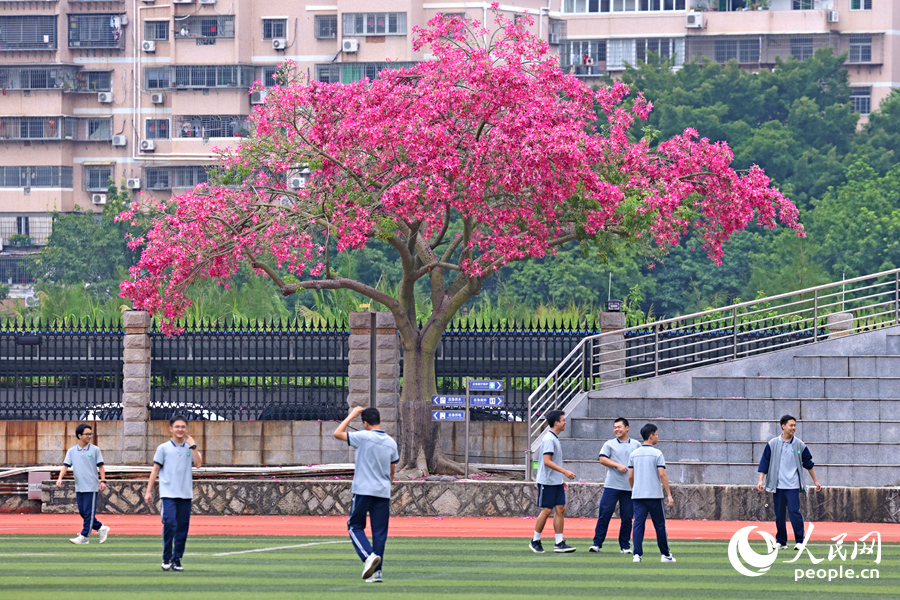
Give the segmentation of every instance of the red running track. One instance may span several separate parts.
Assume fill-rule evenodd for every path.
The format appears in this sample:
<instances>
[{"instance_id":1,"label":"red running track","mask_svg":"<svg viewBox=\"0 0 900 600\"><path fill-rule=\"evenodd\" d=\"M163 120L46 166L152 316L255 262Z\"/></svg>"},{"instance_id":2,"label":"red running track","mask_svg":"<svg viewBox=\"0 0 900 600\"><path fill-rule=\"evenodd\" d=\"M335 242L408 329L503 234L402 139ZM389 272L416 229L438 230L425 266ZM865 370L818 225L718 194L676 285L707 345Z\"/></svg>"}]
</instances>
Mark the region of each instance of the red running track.
<instances>
[{"instance_id":1,"label":"red running track","mask_svg":"<svg viewBox=\"0 0 900 600\"><path fill-rule=\"evenodd\" d=\"M191 535L344 536L347 530L345 517L280 516L218 516L196 515L191 518ZM521 517L391 517L389 535L399 537L489 537L530 538L534 525L534 518ZM0 518L0 535L46 534L70 534L81 525L78 515L42 514L2 514ZM668 520L667 533L671 539L689 540L694 539L729 540L737 530L749 525L755 525L775 535L773 522L741 521ZM849 539L856 539L872 531L880 532L882 542L900 542L900 524L872 523L823 522L814 524L813 540L823 542L845 532ZM159 535L161 531L160 517L148 515L100 515L102 521L111 527L111 535ZM596 520L587 518L571 518L566 520L565 531L568 538L592 538ZM619 521L613 518L607 535L612 540L618 533ZM656 537L649 523L645 534L649 538ZM552 523L548 523L543 532L552 536Z\"/></svg>"}]
</instances>

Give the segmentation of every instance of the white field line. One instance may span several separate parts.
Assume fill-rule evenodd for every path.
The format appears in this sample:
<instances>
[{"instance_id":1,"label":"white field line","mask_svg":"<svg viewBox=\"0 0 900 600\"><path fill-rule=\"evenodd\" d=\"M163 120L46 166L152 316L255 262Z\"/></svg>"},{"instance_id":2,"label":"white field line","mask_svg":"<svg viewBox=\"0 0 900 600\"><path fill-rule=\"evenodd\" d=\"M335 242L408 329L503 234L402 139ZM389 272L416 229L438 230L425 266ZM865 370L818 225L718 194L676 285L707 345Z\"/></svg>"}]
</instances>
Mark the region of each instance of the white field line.
<instances>
[{"instance_id":1,"label":"white field line","mask_svg":"<svg viewBox=\"0 0 900 600\"><path fill-rule=\"evenodd\" d=\"M350 543L349 539L340 541L332 541L314 542L302 544L267 548L263 548L239 551L219 553L212 554L212 556L226 556L262 552L305 547L321 545L336 544L343 544Z\"/></svg>"},{"instance_id":2,"label":"white field line","mask_svg":"<svg viewBox=\"0 0 900 600\"><path fill-rule=\"evenodd\" d=\"M332 544L349 544L349 540L343 541L326 541L284 546L218 553L185 553L185 556L214 556L218 557L280 550ZM72 556L71 552L67 553L0 553L0 557L31 556L35 556L39 557L44 556ZM159 552L153 553L91 553L91 556L159 556Z\"/></svg>"}]
</instances>

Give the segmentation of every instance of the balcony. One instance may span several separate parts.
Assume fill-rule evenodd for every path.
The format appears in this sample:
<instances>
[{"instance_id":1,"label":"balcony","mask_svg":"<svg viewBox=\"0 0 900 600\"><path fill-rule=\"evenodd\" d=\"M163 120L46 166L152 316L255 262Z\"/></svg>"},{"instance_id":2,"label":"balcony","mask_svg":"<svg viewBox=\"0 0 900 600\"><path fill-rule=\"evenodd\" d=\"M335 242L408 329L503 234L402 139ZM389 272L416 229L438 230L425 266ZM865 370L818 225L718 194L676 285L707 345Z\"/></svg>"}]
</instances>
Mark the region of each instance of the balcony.
<instances>
[{"instance_id":1,"label":"balcony","mask_svg":"<svg viewBox=\"0 0 900 600\"><path fill-rule=\"evenodd\" d=\"M248 117L247 115L181 115L174 117L174 129L175 137L200 139L241 137L246 130L245 123Z\"/></svg>"},{"instance_id":2,"label":"balcony","mask_svg":"<svg viewBox=\"0 0 900 600\"><path fill-rule=\"evenodd\" d=\"M123 15L119 14L78 14L68 16L68 47L74 50L97 49L120 50L124 49L125 33L122 23Z\"/></svg>"},{"instance_id":3,"label":"balcony","mask_svg":"<svg viewBox=\"0 0 900 600\"><path fill-rule=\"evenodd\" d=\"M57 49L57 29L56 25L57 15L13 15L11 16L0 16L0 51L53 51Z\"/></svg>"},{"instance_id":4,"label":"balcony","mask_svg":"<svg viewBox=\"0 0 900 600\"><path fill-rule=\"evenodd\" d=\"M110 141L112 137L112 119L108 117L86 118L62 116L43 116L39 117L0 117L0 142L13 141L78 141L89 142Z\"/></svg>"},{"instance_id":5,"label":"balcony","mask_svg":"<svg viewBox=\"0 0 900 600\"><path fill-rule=\"evenodd\" d=\"M89 92L112 91L112 71L81 71L79 67L65 65L53 66L42 66L38 65L16 66L0 68L0 88L11 91L61 90L65 92Z\"/></svg>"},{"instance_id":6,"label":"balcony","mask_svg":"<svg viewBox=\"0 0 900 600\"><path fill-rule=\"evenodd\" d=\"M194 39L198 45L214 45L218 39L233 39L235 35L235 16L193 16L183 19L175 19L175 40Z\"/></svg>"}]
</instances>

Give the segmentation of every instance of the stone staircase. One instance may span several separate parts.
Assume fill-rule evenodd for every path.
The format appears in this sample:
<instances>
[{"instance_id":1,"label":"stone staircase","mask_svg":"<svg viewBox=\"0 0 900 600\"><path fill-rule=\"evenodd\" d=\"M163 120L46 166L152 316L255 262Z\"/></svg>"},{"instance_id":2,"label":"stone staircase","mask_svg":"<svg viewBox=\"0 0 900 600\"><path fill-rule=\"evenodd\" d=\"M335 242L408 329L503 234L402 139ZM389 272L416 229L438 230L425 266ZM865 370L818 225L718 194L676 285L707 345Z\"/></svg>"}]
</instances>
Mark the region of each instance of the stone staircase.
<instances>
[{"instance_id":1,"label":"stone staircase","mask_svg":"<svg viewBox=\"0 0 900 600\"><path fill-rule=\"evenodd\" d=\"M900 485L900 327L890 327L768 354L590 392L569 413L567 430L563 435L565 467L575 472L579 481L604 481L606 470L596 459L604 441L613 437L613 420L621 415L630 421L630 435L640 441L640 427L651 421L660 428L659 447L666 457L668 475L671 483L755 485L758 479L757 466L767 441L780 433L779 418L786 413L798 418L797 435L810 447L819 481L826 486L875 487Z\"/></svg>"}]
</instances>

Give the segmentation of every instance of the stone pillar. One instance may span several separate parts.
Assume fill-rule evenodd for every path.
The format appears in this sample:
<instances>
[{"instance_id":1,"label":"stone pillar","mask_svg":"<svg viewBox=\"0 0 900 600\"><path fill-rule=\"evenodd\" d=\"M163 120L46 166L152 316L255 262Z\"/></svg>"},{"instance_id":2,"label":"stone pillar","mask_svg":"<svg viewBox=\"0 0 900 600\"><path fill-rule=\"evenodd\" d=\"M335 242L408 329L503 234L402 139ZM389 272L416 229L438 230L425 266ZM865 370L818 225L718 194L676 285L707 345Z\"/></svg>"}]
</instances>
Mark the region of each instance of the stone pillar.
<instances>
[{"instance_id":1,"label":"stone pillar","mask_svg":"<svg viewBox=\"0 0 900 600\"><path fill-rule=\"evenodd\" d=\"M830 339L847 336L853 328L854 322L852 313L848 312L840 312L827 315L828 339Z\"/></svg>"},{"instance_id":2,"label":"stone pillar","mask_svg":"<svg viewBox=\"0 0 900 600\"><path fill-rule=\"evenodd\" d=\"M598 355L600 360L599 371L601 382L600 387L603 388L625 383L625 374L626 358L624 333L613 334L604 336L595 342L600 347L595 347L594 354ZM601 332L607 334L625 329L626 317L625 312L600 312L600 319Z\"/></svg>"},{"instance_id":3,"label":"stone pillar","mask_svg":"<svg viewBox=\"0 0 900 600\"><path fill-rule=\"evenodd\" d=\"M348 403L350 407L361 406L368 407L372 405L372 377L374 373L374 406L379 410L382 420L382 427L389 435L396 436L400 390L400 353L398 333L393 315L389 312L372 313L368 312L351 312L350 316L349 361L349 390ZM374 365L372 361L372 317L374 313L375 348Z\"/></svg>"},{"instance_id":4,"label":"stone pillar","mask_svg":"<svg viewBox=\"0 0 900 600\"><path fill-rule=\"evenodd\" d=\"M123 397L123 444L122 463L127 464L147 464L148 460L146 444L148 429L150 394L150 339L148 333L151 321L149 313L142 311L126 311L124 315L125 334L124 338Z\"/></svg>"}]
</instances>

